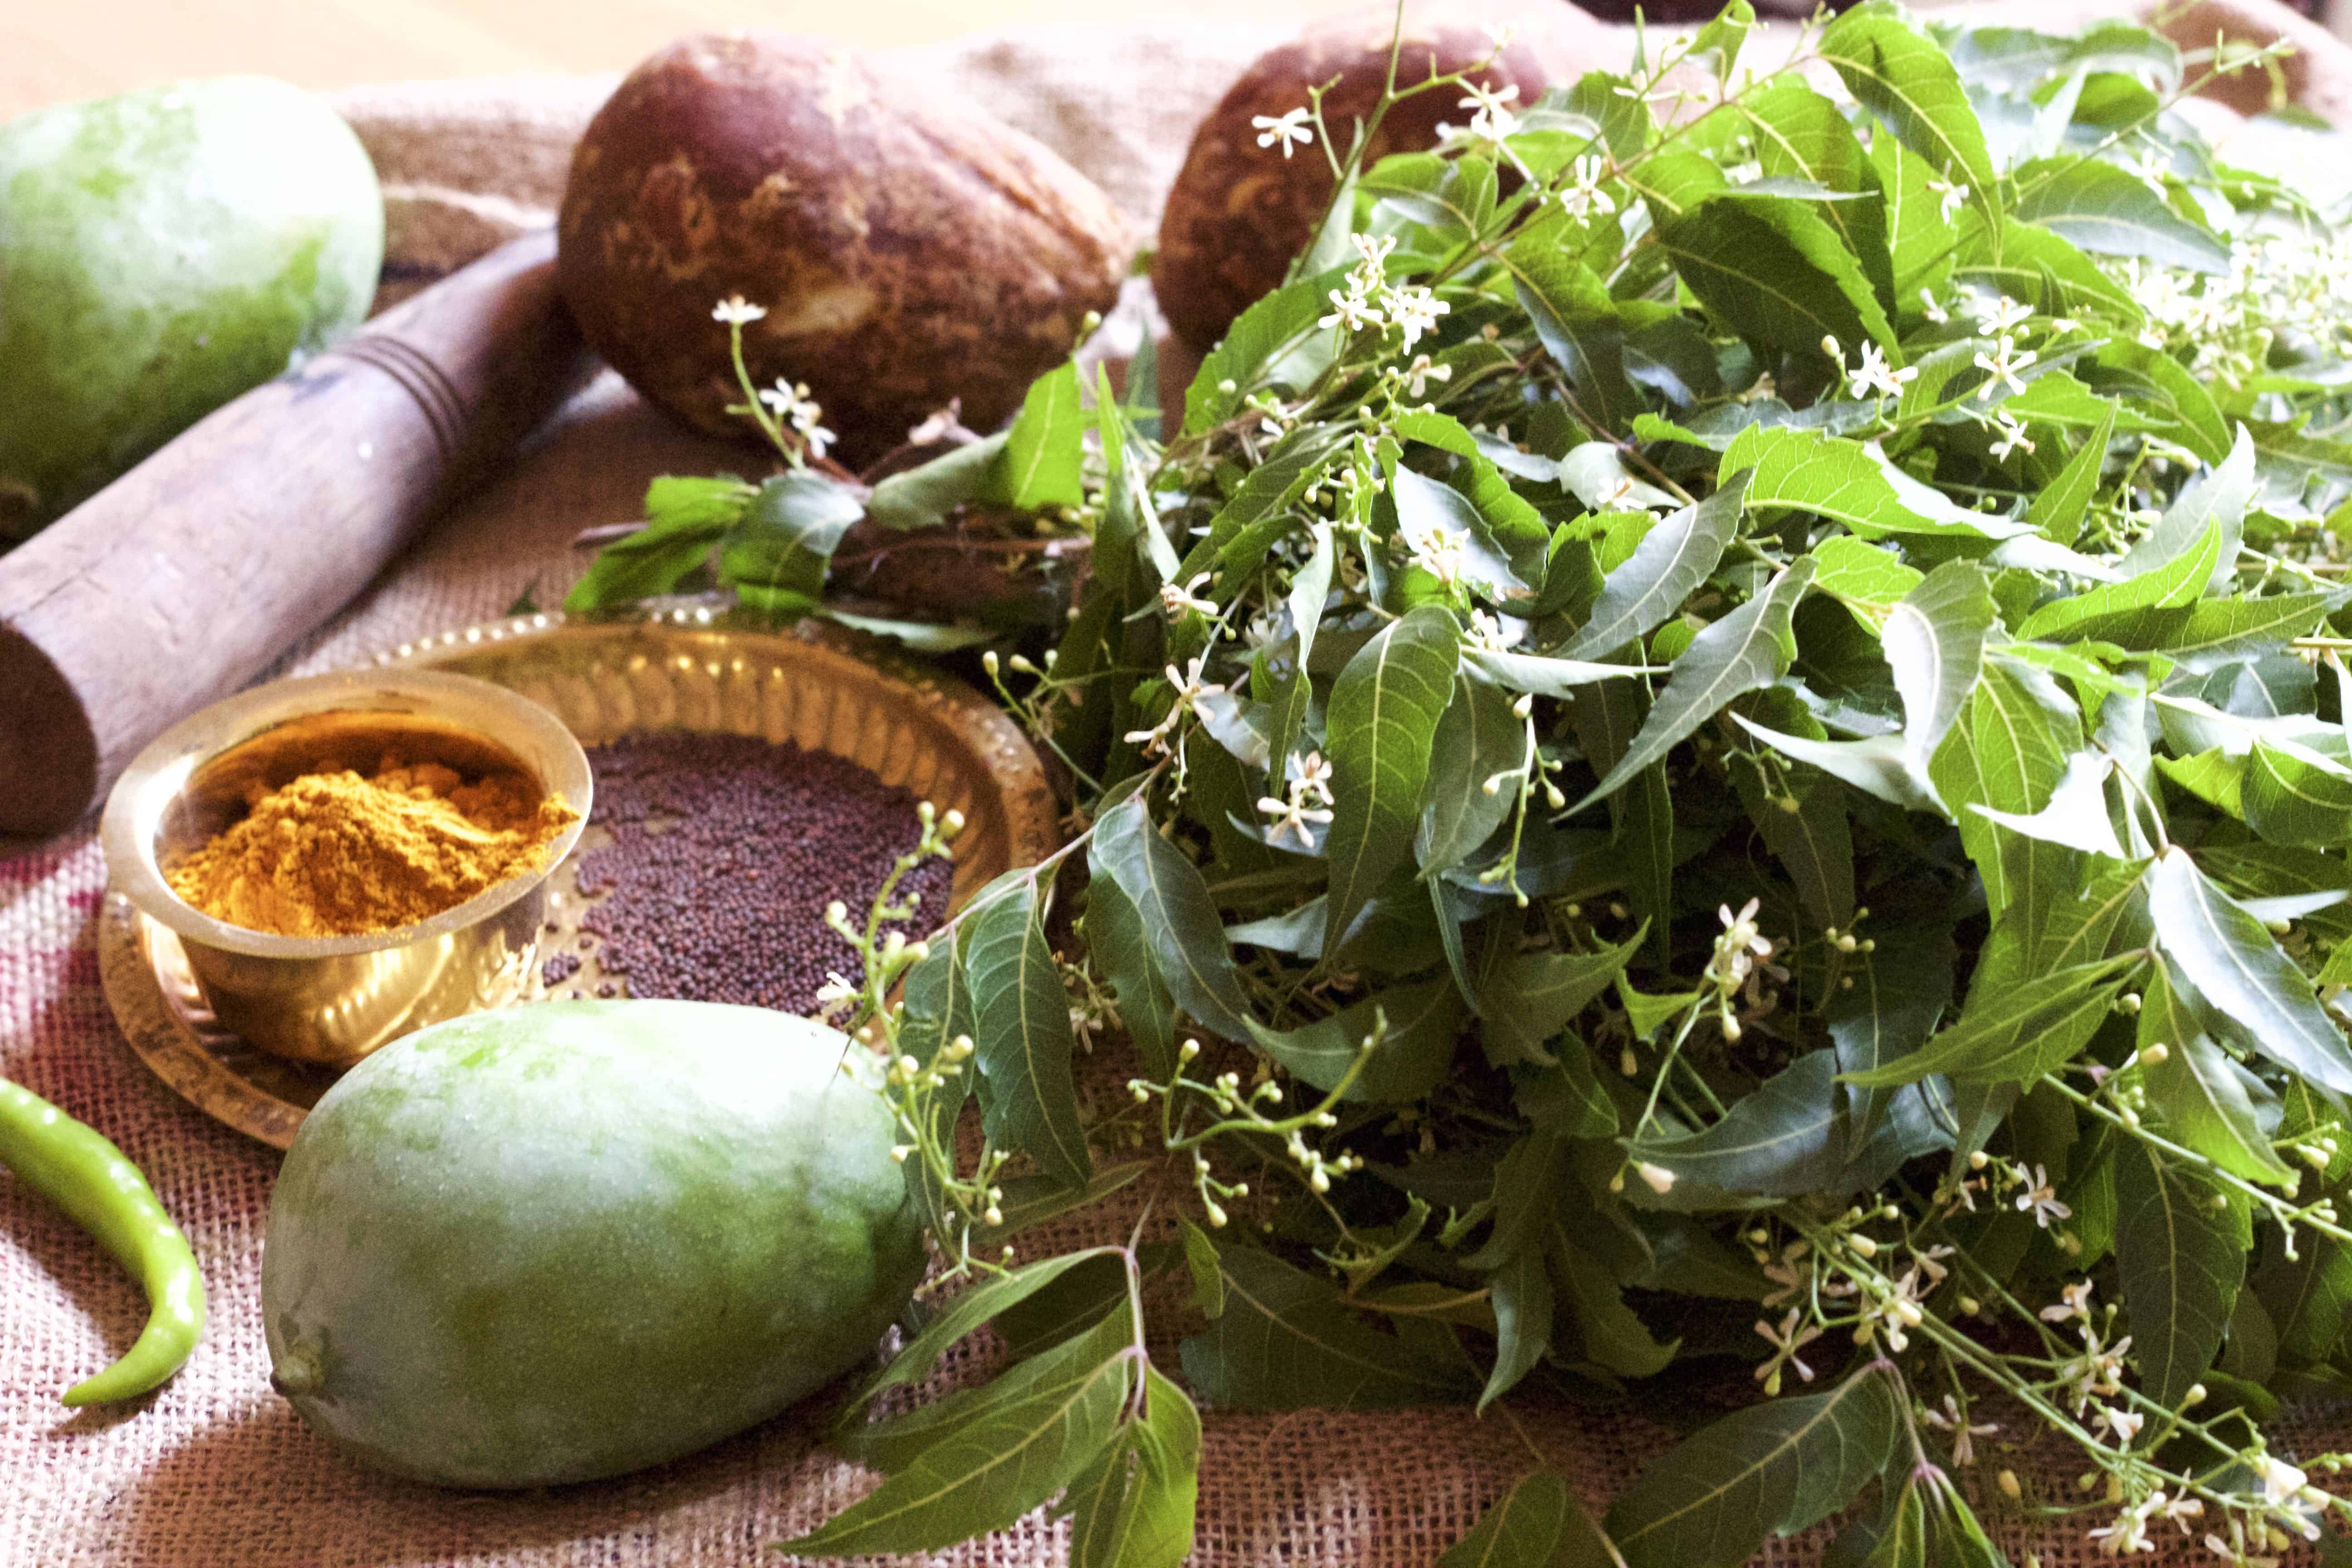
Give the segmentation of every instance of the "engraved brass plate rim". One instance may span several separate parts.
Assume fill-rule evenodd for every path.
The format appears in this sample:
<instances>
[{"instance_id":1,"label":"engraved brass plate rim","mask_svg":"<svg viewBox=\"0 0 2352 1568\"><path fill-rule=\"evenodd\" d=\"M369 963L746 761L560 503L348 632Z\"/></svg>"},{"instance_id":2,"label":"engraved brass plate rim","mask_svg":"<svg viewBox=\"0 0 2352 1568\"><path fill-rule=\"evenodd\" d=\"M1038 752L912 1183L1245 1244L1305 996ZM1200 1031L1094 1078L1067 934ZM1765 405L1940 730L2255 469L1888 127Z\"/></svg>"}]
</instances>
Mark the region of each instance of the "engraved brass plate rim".
<instances>
[{"instance_id":1,"label":"engraved brass plate rim","mask_svg":"<svg viewBox=\"0 0 2352 1568\"><path fill-rule=\"evenodd\" d=\"M647 620L567 624L559 613L527 615L437 635L378 655L376 668L436 669L488 679L548 705L586 746L656 729L761 735L834 752L917 794L964 810L970 825L959 841L950 913L1002 870L1040 860L1059 845L1058 807L1042 761L1014 721L979 690L877 638L811 619L785 631L738 627L706 609L687 607ZM131 1048L168 1087L211 1117L282 1150L335 1073L267 1056L218 1025L198 998L176 935L138 910L111 883L98 923L101 986Z\"/></svg>"}]
</instances>

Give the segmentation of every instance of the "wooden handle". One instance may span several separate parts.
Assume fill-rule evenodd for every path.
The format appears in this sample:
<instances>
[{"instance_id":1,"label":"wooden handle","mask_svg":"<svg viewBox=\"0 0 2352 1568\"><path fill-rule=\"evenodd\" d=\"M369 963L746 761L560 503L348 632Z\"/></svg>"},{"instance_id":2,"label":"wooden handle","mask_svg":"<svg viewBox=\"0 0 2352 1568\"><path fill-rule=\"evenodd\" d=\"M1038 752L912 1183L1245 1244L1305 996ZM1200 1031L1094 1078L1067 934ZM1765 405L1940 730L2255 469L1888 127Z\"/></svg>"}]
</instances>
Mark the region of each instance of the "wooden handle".
<instances>
[{"instance_id":1,"label":"wooden handle","mask_svg":"<svg viewBox=\"0 0 2352 1568\"><path fill-rule=\"evenodd\" d=\"M378 318L355 337L214 413L0 562L0 833L48 834L72 826L144 744L172 722L244 684L355 596L429 520L556 407L588 368L577 332L555 289L551 231L512 242Z\"/></svg>"}]
</instances>

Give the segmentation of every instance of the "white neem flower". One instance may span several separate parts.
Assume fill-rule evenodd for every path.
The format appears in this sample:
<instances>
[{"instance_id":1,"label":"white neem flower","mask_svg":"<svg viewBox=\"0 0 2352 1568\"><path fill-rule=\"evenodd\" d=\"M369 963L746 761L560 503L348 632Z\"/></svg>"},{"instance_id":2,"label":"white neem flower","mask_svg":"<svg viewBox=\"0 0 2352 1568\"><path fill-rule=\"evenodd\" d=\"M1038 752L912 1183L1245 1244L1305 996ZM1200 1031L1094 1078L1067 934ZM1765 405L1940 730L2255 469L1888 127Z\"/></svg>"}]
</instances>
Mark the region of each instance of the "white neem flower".
<instances>
[{"instance_id":1,"label":"white neem flower","mask_svg":"<svg viewBox=\"0 0 2352 1568\"><path fill-rule=\"evenodd\" d=\"M1302 753L1294 752L1286 759L1286 773L1293 796L1318 799L1325 806L1333 804L1332 766L1317 750Z\"/></svg>"},{"instance_id":2,"label":"white neem flower","mask_svg":"<svg viewBox=\"0 0 2352 1568\"><path fill-rule=\"evenodd\" d=\"M2004 385L2011 393L2021 393L2026 386L2020 373L2039 360L2036 352L2030 349L2018 350L2013 337L2002 335L1991 355L1979 350L1973 357L1975 366L1989 372L1990 379L1979 395L1990 399L2000 394Z\"/></svg>"},{"instance_id":3,"label":"white neem flower","mask_svg":"<svg viewBox=\"0 0 2352 1568\"><path fill-rule=\"evenodd\" d=\"M1570 216L1582 220L1595 213L1603 216L1613 215L1617 209L1616 202L1599 187L1608 167L1604 157L1596 153L1580 156L1570 164L1571 184L1560 193L1560 203Z\"/></svg>"},{"instance_id":4,"label":"white neem flower","mask_svg":"<svg viewBox=\"0 0 2352 1568\"><path fill-rule=\"evenodd\" d=\"M1800 1241L1789 1244L1784 1249L1779 1261L1763 1265L1761 1272L1776 1286L1775 1291L1762 1299L1762 1304L1769 1308L1780 1305L1801 1292L1811 1278L1811 1268L1802 1261L1810 1251L1810 1244Z\"/></svg>"},{"instance_id":5,"label":"white neem flower","mask_svg":"<svg viewBox=\"0 0 2352 1568\"><path fill-rule=\"evenodd\" d=\"M2254 1461L2253 1468L2263 1486L2265 1504L2273 1508L2281 1507L2296 1499L2307 1484L2307 1475L2304 1470L2264 1453Z\"/></svg>"},{"instance_id":6,"label":"white neem flower","mask_svg":"<svg viewBox=\"0 0 2352 1568\"><path fill-rule=\"evenodd\" d=\"M1349 331L1384 326L1387 320L1377 303L1360 295L1334 289L1328 295L1333 308L1332 311L1319 319L1318 325L1326 328L1339 326Z\"/></svg>"},{"instance_id":7,"label":"white neem flower","mask_svg":"<svg viewBox=\"0 0 2352 1568\"><path fill-rule=\"evenodd\" d=\"M2126 1553L2153 1552L2156 1549L2155 1543L2147 1538L2147 1518L2136 1509L2127 1509L2118 1514L2114 1525L2088 1531L2089 1538L2096 1543L2102 1555L2119 1556Z\"/></svg>"},{"instance_id":8,"label":"white neem flower","mask_svg":"<svg viewBox=\"0 0 2352 1568\"><path fill-rule=\"evenodd\" d=\"M2127 1448L2136 1438L2145 1423L2145 1414L2126 1411L2117 1407L2102 1405L2096 1413L2095 1420L2116 1437L2118 1448Z\"/></svg>"},{"instance_id":9,"label":"white neem flower","mask_svg":"<svg viewBox=\"0 0 2352 1568\"><path fill-rule=\"evenodd\" d=\"M2048 1178L2045 1166L2038 1164L2033 1167L2030 1186L2016 1196L2015 1206L2020 1211L2032 1214L2039 1228L2048 1228L2053 1220L2064 1220L2073 1216L2071 1206L2059 1200Z\"/></svg>"},{"instance_id":10,"label":"white neem flower","mask_svg":"<svg viewBox=\"0 0 2352 1568\"><path fill-rule=\"evenodd\" d=\"M1941 325L1948 323L1950 319L1948 311L1936 300L1929 288L1922 287L1919 291L1923 313L1927 320L1935 324Z\"/></svg>"},{"instance_id":11,"label":"white neem flower","mask_svg":"<svg viewBox=\"0 0 2352 1568\"><path fill-rule=\"evenodd\" d=\"M2093 1283L2087 1279L2062 1287L2060 1303L2042 1308L2038 1314L2042 1321L2061 1322L2078 1318L2086 1324L2091 1321L2089 1300L2093 1290Z\"/></svg>"},{"instance_id":12,"label":"white neem flower","mask_svg":"<svg viewBox=\"0 0 2352 1568\"><path fill-rule=\"evenodd\" d=\"M1213 619L1219 612L1216 605L1199 596L1198 590L1210 581L1213 574L1205 571L1196 574L1188 582L1181 585L1171 583L1162 584L1160 594L1164 612L1172 619L1179 618L1187 612L1196 612Z\"/></svg>"},{"instance_id":13,"label":"white neem flower","mask_svg":"<svg viewBox=\"0 0 2352 1568\"><path fill-rule=\"evenodd\" d=\"M1480 30L1486 36L1495 50L1498 53L1509 47L1516 36L1515 25L1507 21L1499 22L1489 19L1479 22Z\"/></svg>"},{"instance_id":14,"label":"white neem flower","mask_svg":"<svg viewBox=\"0 0 2352 1568\"><path fill-rule=\"evenodd\" d=\"M2123 166L2160 198L2168 198L2166 180L2171 172L2173 160L2169 152L2160 147L2149 146L2126 160Z\"/></svg>"},{"instance_id":15,"label":"white neem flower","mask_svg":"<svg viewBox=\"0 0 2352 1568\"><path fill-rule=\"evenodd\" d=\"M1473 646L1491 652L1508 652L1514 640L1496 617L1483 608L1475 608L1471 613L1469 639Z\"/></svg>"},{"instance_id":16,"label":"white neem flower","mask_svg":"<svg viewBox=\"0 0 2352 1568\"><path fill-rule=\"evenodd\" d=\"M2025 426L2005 409L1995 416L2001 437L1991 445L1990 451L1995 458L2004 459L2014 450L2021 448L2030 455L2035 450L2035 444L2027 437Z\"/></svg>"},{"instance_id":17,"label":"white neem flower","mask_svg":"<svg viewBox=\"0 0 2352 1568\"><path fill-rule=\"evenodd\" d=\"M1864 342L1860 349L1860 365L1850 374L1850 393L1855 399L1868 396L1900 397L1905 385L1916 378L1919 373L1916 367L1892 368L1884 353L1875 342Z\"/></svg>"},{"instance_id":18,"label":"white neem flower","mask_svg":"<svg viewBox=\"0 0 2352 1568\"><path fill-rule=\"evenodd\" d=\"M822 458L837 437L818 423L822 416L821 406L811 398L807 384L789 384L779 377L772 388L760 390L759 399L790 425L812 454Z\"/></svg>"},{"instance_id":19,"label":"white neem flower","mask_svg":"<svg viewBox=\"0 0 2352 1568\"><path fill-rule=\"evenodd\" d=\"M1990 304L1979 301L1972 308L1981 332L1988 336L2012 334L2034 315L2033 309L2004 294Z\"/></svg>"},{"instance_id":20,"label":"white neem flower","mask_svg":"<svg viewBox=\"0 0 2352 1568\"><path fill-rule=\"evenodd\" d=\"M1970 1425L1952 1394L1943 1395L1941 1412L1932 1409L1922 1411L1922 1418L1931 1426L1953 1434L1952 1455L1955 1467L1968 1467L1974 1461L1973 1439L1974 1436L1989 1436L1999 1432L1998 1425L1991 1423Z\"/></svg>"},{"instance_id":21,"label":"white neem flower","mask_svg":"<svg viewBox=\"0 0 2352 1568\"><path fill-rule=\"evenodd\" d=\"M1165 678L1175 691L1175 698L1166 715L1153 728L1127 732L1123 738L1129 742L1142 746L1147 755L1170 755L1169 737L1185 716L1192 712L1202 697L1224 691L1224 686L1204 682L1201 678L1205 657L1194 657L1181 674L1172 664L1165 668Z\"/></svg>"},{"instance_id":22,"label":"white neem flower","mask_svg":"<svg viewBox=\"0 0 2352 1568\"><path fill-rule=\"evenodd\" d=\"M1449 587L1460 583L1465 563L1466 542L1464 537L1427 522L1404 522L1400 527L1398 539L1405 545L1412 561Z\"/></svg>"},{"instance_id":23,"label":"white neem flower","mask_svg":"<svg viewBox=\"0 0 2352 1568\"><path fill-rule=\"evenodd\" d=\"M1434 363L1428 354L1417 354L1405 371L1407 395L1418 400L1426 395L1426 384L1430 381L1449 383L1453 374L1453 366Z\"/></svg>"},{"instance_id":24,"label":"white neem flower","mask_svg":"<svg viewBox=\"0 0 2352 1568\"><path fill-rule=\"evenodd\" d=\"M734 294L719 302L712 310L712 320L729 325L743 325L759 321L768 313L765 308L751 304L740 294Z\"/></svg>"},{"instance_id":25,"label":"white neem flower","mask_svg":"<svg viewBox=\"0 0 2352 1568\"><path fill-rule=\"evenodd\" d=\"M1754 1331L1774 1347L1774 1354L1754 1370L1754 1378L1766 1384L1769 1391L1777 1392L1781 1369L1792 1365L1804 1382L1811 1382L1815 1373L1798 1356L1798 1352L1823 1332L1819 1324L1799 1326L1802 1314L1793 1306L1786 1311L1777 1328L1764 1319L1754 1322Z\"/></svg>"},{"instance_id":26,"label":"white neem flower","mask_svg":"<svg viewBox=\"0 0 2352 1568\"><path fill-rule=\"evenodd\" d=\"M1938 193L1941 198L1940 217L1942 222L1948 225L1969 198L1969 187L1964 183L1938 180L1929 180L1926 184L1928 190Z\"/></svg>"},{"instance_id":27,"label":"white neem flower","mask_svg":"<svg viewBox=\"0 0 2352 1568\"><path fill-rule=\"evenodd\" d=\"M1475 109L1475 112L1467 128L1469 134L1479 139L1498 142L1515 133L1518 128L1516 114L1506 106L1518 99L1518 87L1515 82L1495 90L1476 82L1464 82L1465 96L1459 100L1459 107Z\"/></svg>"},{"instance_id":28,"label":"white neem flower","mask_svg":"<svg viewBox=\"0 0 2352 1568\"><path fill-rule=\"evenodd\" d=\"M1258 147L1268 148L1279 143L1284 157L1288 160L1295 146L1311 145L1315 135L1309 109L1301 106L1288 110L1277 117L1260 115L1252 117L1251 126L1261 133L1256 138Z\"/></svg>"},{"instance_id":29,"label":"white neem flower","mask_svg":"<svg viewBox=\"0 0 2352 1568\"><path fill-rule=\"evenodd\" d=\"M1450 313L1450 303L1440 299L1429 288L1414 286L1394 289L1390 295L1388 304L1391 321L1403 333L1402 351L1411 353L1421 337L1435 330L1438 318Z\"/></svg>"}]
</instances>

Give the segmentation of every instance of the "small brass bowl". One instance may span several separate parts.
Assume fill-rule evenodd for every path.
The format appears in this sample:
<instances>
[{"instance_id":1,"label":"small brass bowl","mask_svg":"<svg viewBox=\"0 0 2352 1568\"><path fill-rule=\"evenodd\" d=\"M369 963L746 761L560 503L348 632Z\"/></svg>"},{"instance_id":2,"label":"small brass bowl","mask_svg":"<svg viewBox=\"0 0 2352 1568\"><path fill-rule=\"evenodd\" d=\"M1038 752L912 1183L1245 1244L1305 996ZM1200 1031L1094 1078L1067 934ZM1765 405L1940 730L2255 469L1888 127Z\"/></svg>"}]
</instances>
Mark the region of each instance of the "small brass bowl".
<instances>
[{"instance_id":1,"label":"small brass bowl","mask_svg":"<svg viewBox=\"0 0 2352 1568\"><path fill-rule=\"evenodd\" d=\"M176 935L203 1000L222 1025L257 1047L296 1060L343 1068L418 1027L513 1001L528 985L546 911L546 879L575 846L592 806L592 774L581 745L562 722L538 703L485 680L422 670L375 670L279 681L232 697L172 727L141 753L110 793L100 837L114 884L145 917ZM371 772L388 751L409 762L438 762L471 777L490 772L520 771L577 814L577 821L545 847L541 865L425 921L386 932L317 939L265 934L213 919L177 897L164 878L167 869L245 815L249 787L273 788L323 767Z\"/></svg>"}]
</instances>

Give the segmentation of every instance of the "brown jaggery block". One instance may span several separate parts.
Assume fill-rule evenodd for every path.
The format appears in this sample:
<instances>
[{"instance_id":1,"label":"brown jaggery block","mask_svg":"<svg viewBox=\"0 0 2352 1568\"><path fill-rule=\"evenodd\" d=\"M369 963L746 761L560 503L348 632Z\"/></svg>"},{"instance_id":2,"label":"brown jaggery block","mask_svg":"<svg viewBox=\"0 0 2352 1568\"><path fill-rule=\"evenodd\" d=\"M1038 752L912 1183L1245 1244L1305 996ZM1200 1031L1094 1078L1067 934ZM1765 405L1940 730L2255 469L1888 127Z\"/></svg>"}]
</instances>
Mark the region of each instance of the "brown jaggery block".
<instances>
[{"instance_id":1,"label":"brown jaggery block","mask_svg":"<svg viewBox=\"0 0 2352 1568\"><path fill-rule=\"evenodd\" d=\"M796 35L763 32L687 37L641 63L590 123L576 152L560 219L559 282L587 339L640 393L699 429L738 437L751 426L726 408L742 400L730 366L728 327L711 319L715 302L737 295L769 312L744 331L746 360L755 383L806 383L853 465L900 443L908 428L960 396L967 422L984 431L1013 413L1032 380L1068 355L1087 313L1112 308L1130 250L1125 224L1098 189L1050 152L940 85L886 77L852 53Z\"/></svg>"}]
</instances>

